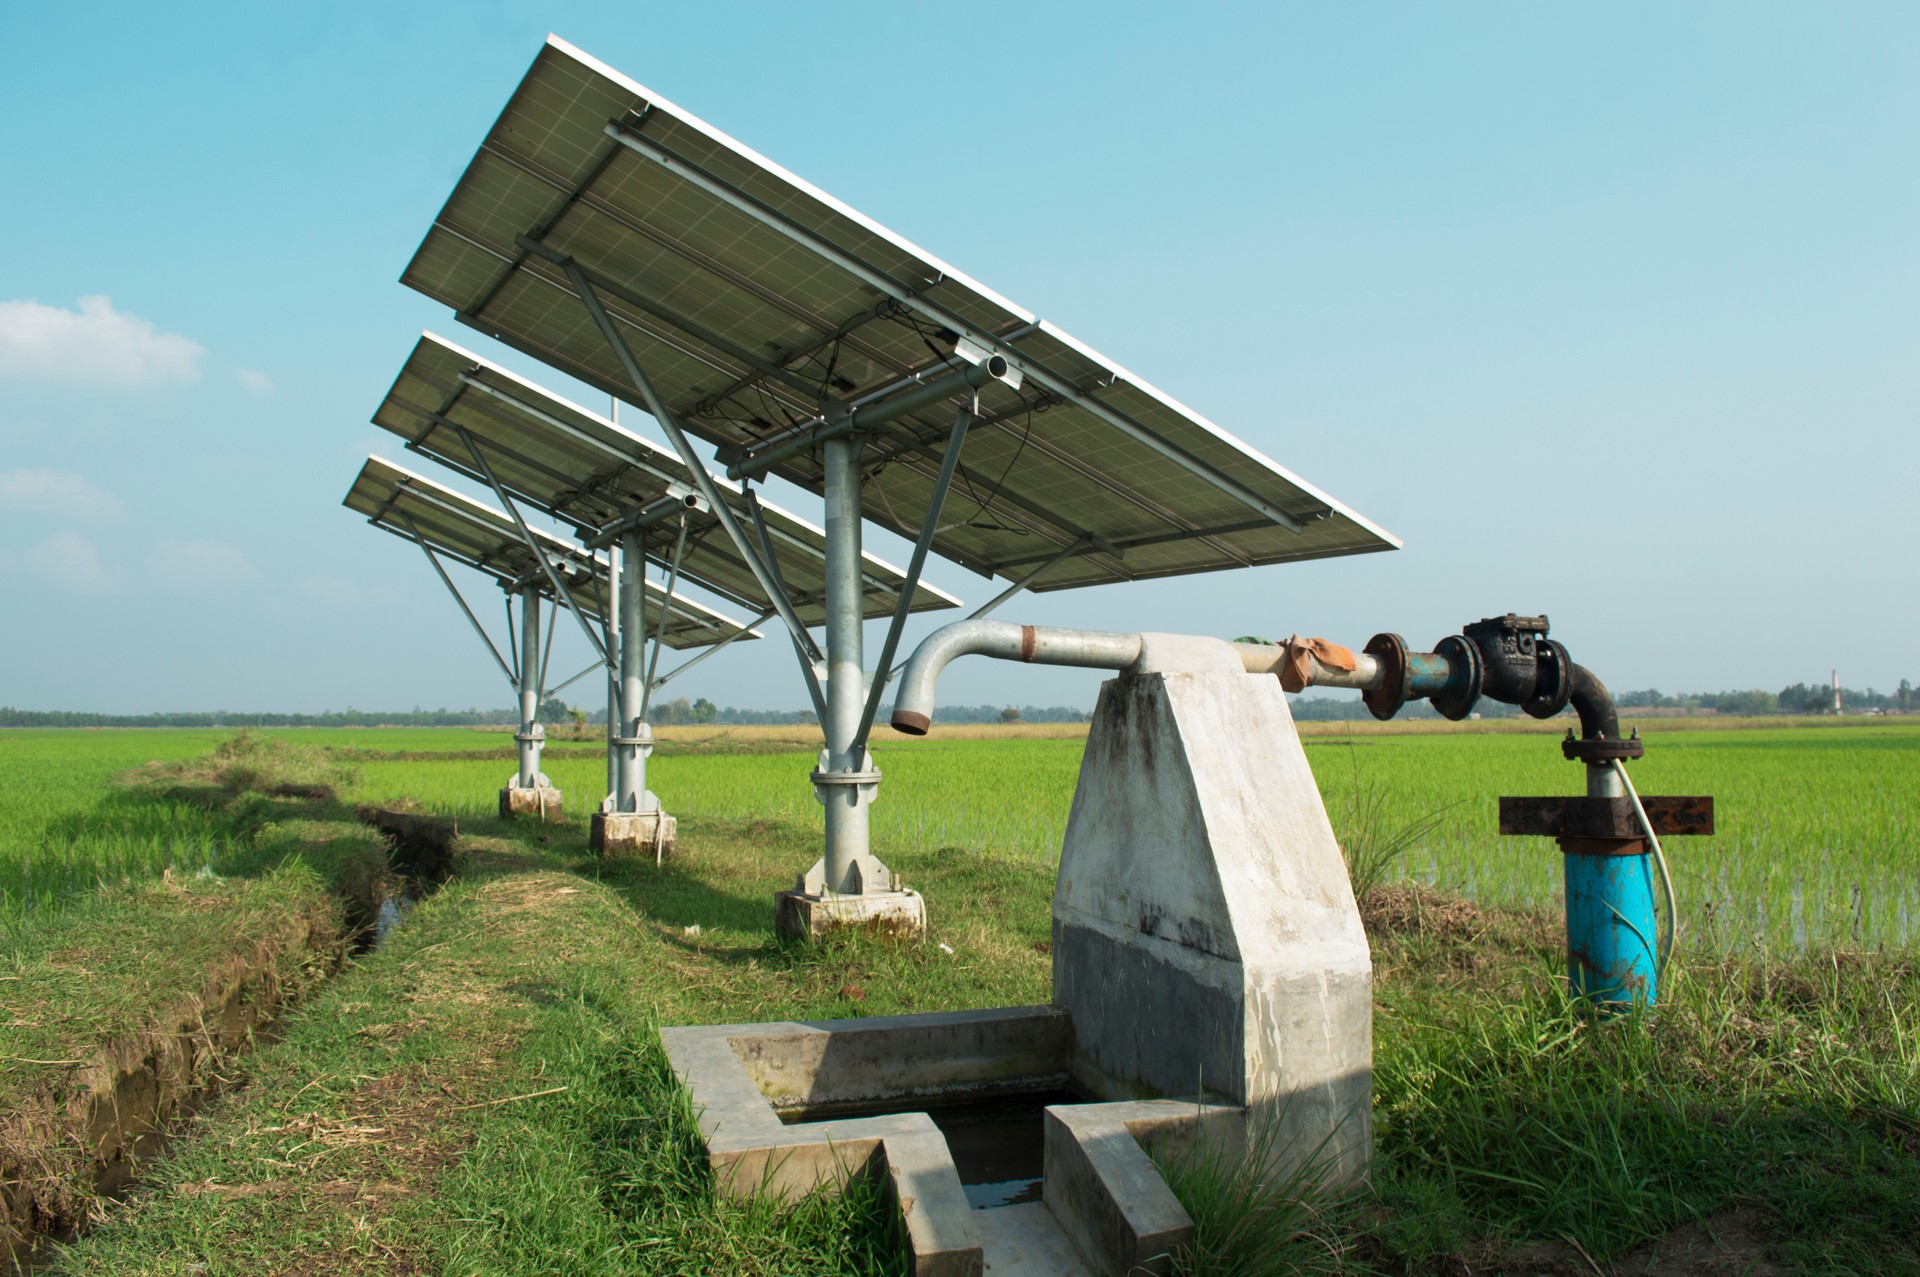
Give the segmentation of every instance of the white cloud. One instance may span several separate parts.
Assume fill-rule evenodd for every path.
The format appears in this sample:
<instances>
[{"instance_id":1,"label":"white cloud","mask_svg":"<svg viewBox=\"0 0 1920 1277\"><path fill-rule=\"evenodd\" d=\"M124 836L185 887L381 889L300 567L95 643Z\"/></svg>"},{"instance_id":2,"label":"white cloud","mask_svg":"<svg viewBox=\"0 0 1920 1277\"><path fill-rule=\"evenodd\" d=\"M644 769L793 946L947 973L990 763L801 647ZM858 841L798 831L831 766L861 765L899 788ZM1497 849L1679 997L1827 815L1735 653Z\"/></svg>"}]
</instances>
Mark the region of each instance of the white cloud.
<instances>
[{"instance_id":1,"label":"white cloud","mask_svg":"<svg viewBox=\"0 0 1920 1277\"><path fill-rule=\"evenodd\" d=\"M247 585L259 580L261 575L238 547L222 542L198 539L164 539L155 543L149 559L149 571L168 589L196 592L210 592L229 587Z\"/></svg>"},{"instance_id":2,"label":"white cloud","mask_svg":"<svg viewBox=\"0 0 1920 1277\"><path fill-rule=\"evenodd\" d=\"M272 393L273 384L268 375L260 371L249 369L238 369L235 374L237 380L251 393L263 397Z\"/></svg>"},{"instance_id":3,"label":"white cloud","mask_svg":"<svg viewBox=\"0 0 1920 1277\"><path fill-rule=\"evenodd\" d=\"M45 469L0 470L0 510L52 516L68 520L97 523L115 520L125 515L124 505L115 495L96 486L79 474Z\"/></svg>"},{"instance_id":4,"label":"white cloud","mask_svg":"<svg viewBox=\"0 0 1920 1277\"><path fill-rule=\"evenodd\" d=\"M116 310L108 297L98 295L82 297L73 311L42 304L36 300L0 301L0 377L18 377L79 384L106 384L126 389L197 380L204 347L183 335L159 332L151 322Z\"/></svg>"},{"instance_id":5,"label":"white cloud","mask_svg":"<svg viewBox=\"0 0 1920 1277\"><path fill-rule=\"evenodd\" d=\"M87 538L75 532L64 531L54 533L21 552L17 559L18 563L32 573L63 589L81 593L104 593L112 588L112 582L102 566L97 550Z\"/></svg>"}]
</instances>

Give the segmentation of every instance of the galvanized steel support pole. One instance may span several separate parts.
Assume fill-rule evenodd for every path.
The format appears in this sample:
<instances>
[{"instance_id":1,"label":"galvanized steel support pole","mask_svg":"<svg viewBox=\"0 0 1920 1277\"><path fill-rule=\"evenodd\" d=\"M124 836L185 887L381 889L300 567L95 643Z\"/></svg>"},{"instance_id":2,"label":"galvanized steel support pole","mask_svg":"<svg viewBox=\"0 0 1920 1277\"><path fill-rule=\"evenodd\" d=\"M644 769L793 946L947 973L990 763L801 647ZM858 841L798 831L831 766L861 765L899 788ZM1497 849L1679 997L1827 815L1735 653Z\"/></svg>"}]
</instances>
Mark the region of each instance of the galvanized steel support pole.
<instances>
[{"instance_id":1,"label":"galvanized steel support pole","mask_svg":"<svg viewBox=\"0 0 1920 1277\"><path fill-rule=\"evenodd\" d=\"M606 787L609 803L613 800L618 788L618 766L619 748L616 741L620 731L620 706L617 669L612 661L603 661L605 675L607 704L605 729L607 778ZM621 594L620 586L623 558L619 546L609 548L609 580L607 596L608 613L604 620L607 631L607 646L616 650L619 643Z\"/></svg>"},{"instance_id":2,"label":"galvanized steel support pole","mask_svg":"<svg viewBox=\"0 0 1920 1277\"><path fill-rule=\"evenodd\" d=\"M863 751L856 757L856 740L865 699L861 554L862 527L859 458L861 439L844 437L828 440L822 447L825 496L825 572L828 681L826 690L827 714L823 724L826 748L815 782L825 809L825 887L830 894L846 891L850 885L849 871L869 850L867 802L871 791L857 778L869 775Z\"/></svg>"},{"instance_id":3,"label":"galvanized steel support pole","mask_svg":"<svg viewBox=\"0 0 1920 1277\"><path fill-rule=\"evenodd\" d=\"M537 788L540 772L540 726L538 722L539 688L538 683L540 631L539 627L540 595L533 585L523 587L521 601L521 636L518 691L521 722L516 737L519 767L516 788L527 789Z\"/></svg>"},{"instance_id":4,"label":"galvanized steel support pole","mask_svg":"<svg viewBox=\"0 0 1920 1277\"><path fill-rule=\"evenodd\" d=\"M617 674L612 668L604 668L607 697L606 722L607 792L610 797L616 793L618 784L618 747L614 741L618 733L619 713Z\"/></svg>"},{"instance_id":5,"label":"galvanized steel support pole","mask_svg":"<svg viewBox=\"0 0 1920 1277\"><path fill-rule=\"evenodd\" d=\"M636 529L623 534L618 645L619 655L620 732L616 740L618 751L618 779L613 791L613 811L621 813L638 812L645 789L645 758L639 743L644 674L644 618L643 614L645 555L643 534Z\"/></svg>"}]
</instances>

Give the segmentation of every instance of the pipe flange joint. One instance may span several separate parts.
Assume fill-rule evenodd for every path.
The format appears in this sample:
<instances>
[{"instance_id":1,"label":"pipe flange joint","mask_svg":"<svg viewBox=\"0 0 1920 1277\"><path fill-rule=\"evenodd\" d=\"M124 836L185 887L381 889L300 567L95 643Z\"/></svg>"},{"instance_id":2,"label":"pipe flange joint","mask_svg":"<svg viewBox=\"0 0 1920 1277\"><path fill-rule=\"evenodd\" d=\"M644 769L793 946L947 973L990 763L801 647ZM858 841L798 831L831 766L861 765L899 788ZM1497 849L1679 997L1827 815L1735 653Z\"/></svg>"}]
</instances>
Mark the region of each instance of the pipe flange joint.
<instances>
[{"instance_id":1,"label":"pipe flange joint","mask_svg":"<svg viewBox=\"0 0 1920 1277\"><path fill-rule=\"evenodd\" d=\"M1448 662L1451 673L1447 687L1431 695L1429 699L1435 710L1447 719L1457 721L1467 718L1480 697L1483 685L1484 667L1478 646L1463 636L1453 635L1445 638L1435 645L1434 653Z\"/></svg>"},{"instance_id":2,"label":"pipe flange joint","mask_svg":"<svg viewBox=\"0 0 1920 1277\"><path fill-rule=\"evenodd\" d=\"M543 726L535 723L531 732L516 732L513 738L516 742L523 744L544 742L545 736Z\"/></svg>"},{"instance_id":3,"label":"pipe flange joint","mask_svg":"<svg viewBox=\"0 0 1920 1277\"><path fill-rule=\"evenodd\" d=\"M1555 640L1543 640L1537 646L1536 682L1534 692L1522 705L1524 712L1533 717L1543 719L1554 717L1566 708L1571 696L1573 661L1564 645Z\"/></svg>"},{"instance_id":4,"label":"pipe flange joint","mask_svg":"<svg viewBox=\"0 0 1920 1277\"><path fill-rule=\"evenodd\" d=\"M655 744L655 740L651 734L633 736L617 735L610 738L610 743L617 747L628 748L638 748L647 753L651 752Z\"/></svg>"},{"instance_id":5,"label":"pipe flange joint","mask_svg":"<svg viewBox=\"0 0 1920 1277\"><path fill-rule=\"evenodd\" d=\"M1590 739L1576 738L1570 733L1562 742L1562 752L1565 759L1593 764L1602 764L1617 760L1633 760L1644 756L1644 742L1637 736L1620 739L1598 737Z\"/></svg>"},{"instance_id":6,"label":"pipe flange joint","mask_svg":"<svg viewBox=\"0 0 1920 1277\"><path fill-rule=\"evenodd\" d=\"M831 770L829 751L821 750L816 767L809 776L814 786L816 800L824 806L829 802L829 795L838 790L852 789L855 803L862 806L871 804L875 799L882 774L875 764L870 752L864 753L861 767L856 770Z\"/></svg>"},{"instance_id":7,"label":"pipe flange joint","mask_svg":"<svg viewBox=\"0 0 1920 1277\"><path fill-rule=\"evenodd\" d=\"M1404 705L1409 697L1407 645L1399 634L1379 633L1370 638L1362 652L1376 659L1381 669L1380 686L1363 691L1361 699L1369 711L1376 719L1384 721L1393 718Z\"/></svg>"}]
</instances>

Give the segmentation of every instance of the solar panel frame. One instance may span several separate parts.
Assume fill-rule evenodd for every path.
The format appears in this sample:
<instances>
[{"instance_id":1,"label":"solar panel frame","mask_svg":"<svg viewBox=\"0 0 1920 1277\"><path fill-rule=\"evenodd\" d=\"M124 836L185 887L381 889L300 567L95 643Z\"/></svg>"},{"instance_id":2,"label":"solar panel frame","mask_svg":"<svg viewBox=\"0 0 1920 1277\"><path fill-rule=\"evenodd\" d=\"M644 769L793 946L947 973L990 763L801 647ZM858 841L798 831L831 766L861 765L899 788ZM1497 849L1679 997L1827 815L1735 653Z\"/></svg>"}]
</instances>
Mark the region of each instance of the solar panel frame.
<instances>
[{"instance_id":1,"label":"solar panel frame","mask_svg":"<svg viewBox=\"0 0 1920 1277\"><path fill-rule=\"evenodd\" d=\"M480 444L496 476L511 494L587 534L666 495L673 485L691 491L694 480L678 456L614 422L432 332L422 334L371 420L402 439L407 449L484 484L457 432L464 428ZM824 623L824 530L772 503L758 501L797 615L809 626ZM752 572L712 515L690 514L690 535L682 567L683 576L736 605L756 610L764 606ZM869 618L892 615L906 574L870 552L863 556L863 611ZM956 597L922 580L915 592L916 613L959 606ZM741 488L717 478L714 485L744 519L749 516ZM662 528L656 558L671 551L673 531Z\"/></svg>"},{"instance_id":2,"label":"solar panel frame","mask_svg":"<svg viewBox=\"0 0 1920 1277\"><path fill-rule=\"evenodd\" d=\"M432 549L486 575L504 588L530 584L549 602L564 607L517 528L507 516L456 491L377 456L368 457L342 504L367 518L375 526L416 545L414 531ZM597 620L608 618L611 563L605 555L592 555L535 527L531 529L534 539L556 560L572 569L564 575L575 601ZM741 623L678 593L673 599L664 641L667 647L682 650L722 642L743 628ZM647 579L647 634L653 635L666 592L655 580ZM758 629L748 629L736 642L764 637Z\"/></svg>"},{"instance_id":3,"label":"solar panel frame","mask_svg":"<svg viewBox=\"0 0 1920 1277\"><path fill-rule=\"evenodd\" d=\"M971 431L952 500L979 507L935 537L934 550L976 570L1010 577L1076 543L1088 547L1031 587L1042 590L1390 549L1399 541L1118 365L608 67L549 37L401 278L453 307L467 323L608 393L630 400L633 390L559 268L543 254L569 255L588 268L619 330L686 429L716 444L750 445L787 425L769 415L741 417L746 399L801 419L817 407L791 381L830 341L833 373L854 402L903 377L940 367L924 319L907 318L887 287L948 316L1066 389L1046 409L1023 409L1022 396L994 385L982 393L982 417L998 423ZM888 451L867 516L909 538L916 533L948 426L941 407L895 423L877 448ZM878 271L879 289L609 136L610 127L638 120L644 141ZM823 488L818 460L803 454L774 471L815 492Z\"/></svg>"}]
</instances>

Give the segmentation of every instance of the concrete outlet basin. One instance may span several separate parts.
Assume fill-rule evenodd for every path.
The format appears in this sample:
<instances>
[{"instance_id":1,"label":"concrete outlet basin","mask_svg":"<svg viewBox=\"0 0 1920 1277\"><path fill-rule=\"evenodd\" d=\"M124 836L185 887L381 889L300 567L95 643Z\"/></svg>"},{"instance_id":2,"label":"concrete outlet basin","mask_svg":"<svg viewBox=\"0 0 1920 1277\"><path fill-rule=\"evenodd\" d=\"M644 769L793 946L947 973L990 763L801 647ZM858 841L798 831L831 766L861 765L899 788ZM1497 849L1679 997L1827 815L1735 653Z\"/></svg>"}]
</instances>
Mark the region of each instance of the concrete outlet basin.
<instances>
[{"instance_id":1,"label":"concrete outlet basin","mask_svg":"<svg viewBox=\"0 0 1920 1277\"><path fill-rule=\"evenodd\" d=\"M1172 1153L1204 1134L1233 1147L1244 1135L1244 1109L1185 1100L1084 1101L1072 1077L1073 1030L1070 1013L1051 1005L921 1015L664 1029L661 1035L675 1072L691 1093L716 1181L730 1195L794 1197L862 1175L878 1176L895 1204L917 1275L1166 1272L1172 1251L1191 1237L1192 1222L1155 1170L1147 1148Z\"/></svg>"}]
</instances>

